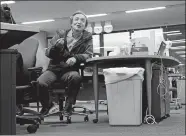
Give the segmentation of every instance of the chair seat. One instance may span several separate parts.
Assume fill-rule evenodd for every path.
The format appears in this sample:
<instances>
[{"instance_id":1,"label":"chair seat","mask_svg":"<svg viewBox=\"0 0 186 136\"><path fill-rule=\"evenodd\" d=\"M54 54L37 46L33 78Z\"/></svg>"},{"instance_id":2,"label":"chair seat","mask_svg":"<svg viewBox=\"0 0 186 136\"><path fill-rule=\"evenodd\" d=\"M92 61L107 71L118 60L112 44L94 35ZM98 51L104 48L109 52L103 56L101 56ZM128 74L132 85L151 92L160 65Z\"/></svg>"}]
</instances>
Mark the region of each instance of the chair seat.
<instances>
[{"instance_id":1,"label":"chair seat","mask_svg":"<svg viewBox=\"0 0 186 136\"><path fill-rule=\"evenodd\" d=\"M52 93L59 94L65 94L65 89L54 89L53 88Z\"/></svg>"},{"instance_id":2,"label":"chair seat","mask_svg":"<svg viewBox=\"0 0 186 136\"><path fill-rule=\"evenodd\" d=\"M25 85L21 86L16 86L16 90L21 90L29 88L31 88L31 86L29 85Z\"/></svg>"},{"instance_id":3,"label":"chair seat","mask_svg":"<svg viewBox=\"0 0 186 136\"><path fill-rule=\"evenodd\" d=\"M58 89L65 89L67 87L59 81L55 81L51 86L51 88Z\"/></svg>"}]
</instances>

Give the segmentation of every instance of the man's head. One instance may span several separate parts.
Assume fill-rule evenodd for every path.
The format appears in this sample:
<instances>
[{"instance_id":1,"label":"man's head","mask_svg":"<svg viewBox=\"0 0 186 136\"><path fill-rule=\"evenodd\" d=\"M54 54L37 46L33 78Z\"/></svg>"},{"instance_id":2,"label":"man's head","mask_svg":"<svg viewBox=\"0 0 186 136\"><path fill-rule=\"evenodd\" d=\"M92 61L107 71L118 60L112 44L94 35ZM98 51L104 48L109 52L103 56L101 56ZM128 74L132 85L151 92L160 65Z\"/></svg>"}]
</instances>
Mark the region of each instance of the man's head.
<instances>
[{"instance_id":1,"label":"man's head","mask_svg":"<svg viewBox=\"0 0 186 136\"><path fill-rule=\"evenodd\" d=\"M79 11L78 11L74 13L70 18L71 27L75 30L78 31L84 31L82 30L86 29L87 25L88 25L88 21L86 16L83 12Z\"/></svg>"}]
</instances>

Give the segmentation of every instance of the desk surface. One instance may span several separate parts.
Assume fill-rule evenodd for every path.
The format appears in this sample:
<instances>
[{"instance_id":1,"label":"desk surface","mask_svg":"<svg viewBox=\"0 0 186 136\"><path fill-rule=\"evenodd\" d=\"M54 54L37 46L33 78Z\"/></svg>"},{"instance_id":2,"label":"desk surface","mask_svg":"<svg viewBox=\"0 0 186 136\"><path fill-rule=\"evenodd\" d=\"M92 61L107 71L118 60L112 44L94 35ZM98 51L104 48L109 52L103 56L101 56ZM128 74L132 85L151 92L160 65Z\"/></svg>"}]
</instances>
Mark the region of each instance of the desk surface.
<instances>
[{"instance_id":1,"label":"desk surface","mask_svg":"<svg viewBox=\"0 0 186 136\"><path fill-rule=\"evenodd\" d=\"M179 61L176 59L172 57L164 56L148 55L132 55L130 56L113 56L99 57L95 57L87 60L87 64L90 65L95 63L99 64L104 63L104 64L109 63L111 64L120 63L122 62L128 64L133 64L137 63L141 61L142 62L148 59L149 61L150 59L152 63L155 62L160 63L162 61L164 66L169 67L170 67L174 66L179 65Z\"/></svg>"},{"instance_id":2,"label":"desk surface","mask_svg":"<svg viewBox=\"0 0 186 136\"><path fill-rule=\"evenodd\" d=\"M1 26L0 28L2 33L0 35L0 49L7 49L12 46L16 44L19 44L26 39L35 34L39 32L39 29L34 27L30 27L22 25L13 24L3 23L1 21Z\"/></svg>"},{"instance_id":3,"label":"desk surface","mask_svg":"<svg viewBox=\"0 0 186 136\"><path fill-rule=\"evenodd\" d=\"M22 31L35 32L39 32L40 31L39 28L22 25L14 24L5 23L1 22L1 28L0 29L3 30L7 30Z\"/></svg>"}]
</instances>

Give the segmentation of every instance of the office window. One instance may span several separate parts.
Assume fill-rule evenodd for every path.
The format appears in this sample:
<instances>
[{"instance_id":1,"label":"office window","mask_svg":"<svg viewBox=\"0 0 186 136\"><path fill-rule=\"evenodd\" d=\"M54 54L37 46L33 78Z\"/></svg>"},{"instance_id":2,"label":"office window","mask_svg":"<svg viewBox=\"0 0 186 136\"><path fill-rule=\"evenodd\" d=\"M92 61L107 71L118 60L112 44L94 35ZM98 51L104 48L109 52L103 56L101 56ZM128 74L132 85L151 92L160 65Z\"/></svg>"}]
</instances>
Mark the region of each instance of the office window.
<instances>
[{"instance_id":1,"label":"office window","mask_svg":"<svg viewBox=\"0 0 186 136\"><path fill-rule=\"evenodd\" d=\"M100 35L93 35L93 52L96 53L100 53Z\"/></svg>"},{"instance_id":2,"label":"office window","mask_svg":"<svg viewBox=\"0 0 186 136\"><path fill-rule=\"evenodd\" d=\"M109 52L114 50L114 48L118 46L121 47L125 45L125 44L129 44L130 42L130 37L129 32L122 32L120 33L114 33L108 34L104 34L104 56L107 56Z\"/></svg>"}]
</instances>

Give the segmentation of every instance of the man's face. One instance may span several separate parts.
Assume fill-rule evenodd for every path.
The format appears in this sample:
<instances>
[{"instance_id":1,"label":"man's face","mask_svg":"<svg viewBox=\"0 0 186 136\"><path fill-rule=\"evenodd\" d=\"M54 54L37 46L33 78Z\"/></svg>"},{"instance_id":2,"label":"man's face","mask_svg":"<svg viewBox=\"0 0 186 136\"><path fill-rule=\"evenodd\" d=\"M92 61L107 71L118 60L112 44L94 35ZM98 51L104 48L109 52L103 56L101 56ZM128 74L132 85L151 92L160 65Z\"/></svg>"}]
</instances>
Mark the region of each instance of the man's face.
<instances>
[{"instance_id":1,"label":"man's face","mask_svg":"<svg viewBox=\"0 0 186 136\"><path fill-rule=\"evenodd\" d=\"M86 17L84 15L80 14L76 14L73 18L72 20L72 24L71 25L74 30L79 31L83 31L85 29L86 21Z\"/></svg>"}]
</instances>

